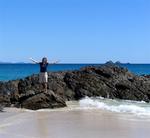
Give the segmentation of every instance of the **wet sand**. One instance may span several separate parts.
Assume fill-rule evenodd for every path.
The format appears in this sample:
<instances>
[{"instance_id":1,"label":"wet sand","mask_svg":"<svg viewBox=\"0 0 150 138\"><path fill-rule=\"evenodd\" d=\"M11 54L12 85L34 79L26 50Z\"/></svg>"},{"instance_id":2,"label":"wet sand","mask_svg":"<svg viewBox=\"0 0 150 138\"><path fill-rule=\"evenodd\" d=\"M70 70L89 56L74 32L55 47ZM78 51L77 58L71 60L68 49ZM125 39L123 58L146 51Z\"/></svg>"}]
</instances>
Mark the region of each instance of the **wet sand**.
<instances>
[{"instance_id":1,"label":"wet sand","mask_svg":"<svg viewBox=\"0 0 150 138\"><path fill-rule=\"evenodd\" d=\"M29 112L23 111L15 111L8 109L7 108L7 112L0 113L0 138L149 138L150 120L145 118L139 118L135 116L127 114L121 114L104 111L96 110L74 110L66 111L68 110L46 111Z\"/></svg>"}]
</instances>

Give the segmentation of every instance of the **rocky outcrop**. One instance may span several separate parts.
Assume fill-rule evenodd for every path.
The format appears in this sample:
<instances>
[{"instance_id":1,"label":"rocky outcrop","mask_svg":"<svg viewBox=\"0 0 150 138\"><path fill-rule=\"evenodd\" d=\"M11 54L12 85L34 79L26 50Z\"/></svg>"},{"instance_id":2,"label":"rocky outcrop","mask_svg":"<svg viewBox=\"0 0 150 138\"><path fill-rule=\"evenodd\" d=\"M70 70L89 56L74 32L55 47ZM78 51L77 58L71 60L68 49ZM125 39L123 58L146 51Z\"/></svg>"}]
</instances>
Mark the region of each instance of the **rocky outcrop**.
<instances>
[{"instance_id":1,"label":"rocky outcrop","mask_svg":"<svg viewBox=\"0 0 150 138\"><path fill-rule=\"evenodd\" d=\"M57 108L66 106L65 100L61 97L57 95L52 91L47 91L49 92L45 93L42 92L38 94L31 96L25 100L21 100L20 102L22 107L29 109L35 110L39 109L48 108Z\"/></svg>"},{"instance_id":2,"label":"rocky outcrop","mask_svg":"<svg viewBox=\"0 0 150 138\"><path fill-rule=\"evenodd\" d=\"M87 67L79 71L67 73L65 77L65 81L69 88L73 90L75 94L76 99L79 99L85 96L100 96L108 98L115 98L131 100L142 100L148 102L149 102L150 98L150 80L145 78L146 77L137 76L130 72L126 69L112 65L104 65L106 66L98 67Z\"/></svg>"},{"instance_id":3,"label":"rocky outcrop","mask_svg":"<svg viewBox=\"0 0 150 138\"><path fill-rule=\"evenodd\" d=\"M35 110L43 108L53 108L62 107L66 106L65 101L70 100L78 100L86 96L92 97L97 96L101 96L106 98L110 98L114 99L115 98L129 100L145 101L148 102L150 101L150 78L142 76L138 76L128 71L127 69L119 67L113 64L107 64L102 66L89 66L76 71L60 72L49 72L48 75L49 76L48 81L48 89L47 93L43 92L43 88L41 84L39 84L38 79L38 75L33 75L20 80L5 82L0 82L0 103L5 106L10 106L21 107Z\"/></svg>"}]
</instances>

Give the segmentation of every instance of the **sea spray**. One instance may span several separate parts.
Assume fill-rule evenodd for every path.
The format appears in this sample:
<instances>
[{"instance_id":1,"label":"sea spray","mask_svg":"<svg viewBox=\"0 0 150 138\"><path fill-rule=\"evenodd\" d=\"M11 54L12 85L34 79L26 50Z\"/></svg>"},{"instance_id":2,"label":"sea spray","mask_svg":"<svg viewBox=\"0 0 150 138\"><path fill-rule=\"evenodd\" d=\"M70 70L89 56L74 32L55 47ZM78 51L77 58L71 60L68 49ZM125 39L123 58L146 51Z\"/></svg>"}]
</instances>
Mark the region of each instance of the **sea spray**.
<instances>
[{"instance_id":1,"label":"sea spray","mask_svg":"<svg viewBox=\"0 0 150 138\"><path fill-rule=\"evenodd\" d=\"M79 101L80 107L84 109L99 109L106 110L114 112L123 113L131 113L137 115L149 116L150 118L150 104L148 103L142 102L144 101L139 102L139 101L121 100L117 100L101 98L91 98L87 97Z\"/></svg>"}]
</instances>

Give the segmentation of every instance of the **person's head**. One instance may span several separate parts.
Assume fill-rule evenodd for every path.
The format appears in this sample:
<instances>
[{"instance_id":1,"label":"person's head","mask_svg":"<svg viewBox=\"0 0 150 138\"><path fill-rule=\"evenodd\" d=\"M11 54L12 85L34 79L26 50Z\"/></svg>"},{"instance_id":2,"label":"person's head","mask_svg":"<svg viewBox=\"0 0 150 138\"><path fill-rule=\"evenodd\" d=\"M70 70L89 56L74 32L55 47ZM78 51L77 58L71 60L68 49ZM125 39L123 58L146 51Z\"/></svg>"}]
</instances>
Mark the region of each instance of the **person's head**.
<instances>
[{"instance_id":1,"label":"person's head","mask_svg":"<svg viewBox=\"0 0 150 138\"><path fill-rule=\"evenodd\" d=\"M42 60L43 65L44 64L47 64L47 58L45 56Z\"/></svg>"}]
</instances>

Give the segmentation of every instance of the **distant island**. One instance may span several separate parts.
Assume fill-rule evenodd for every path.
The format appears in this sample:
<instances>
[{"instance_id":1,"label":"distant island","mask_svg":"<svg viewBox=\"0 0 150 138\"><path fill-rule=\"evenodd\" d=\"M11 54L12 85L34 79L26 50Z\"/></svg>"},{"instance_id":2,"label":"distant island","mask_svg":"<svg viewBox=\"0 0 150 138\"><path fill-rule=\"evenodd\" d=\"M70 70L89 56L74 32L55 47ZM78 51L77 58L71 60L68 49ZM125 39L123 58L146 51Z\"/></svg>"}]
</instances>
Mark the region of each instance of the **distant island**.
<instances>
[{"instance_id":1,"label":"distant island","mask_svg":"<svg viewBox=\"0 0 150 138\"><path fill-rule=\"evenodd\" d=\"M110 60L105 63L107 64L114 64L118 65L123 64L131 64L129 63L123 63L119 61L114 62Z\"/></svg>"}]
</instances>

